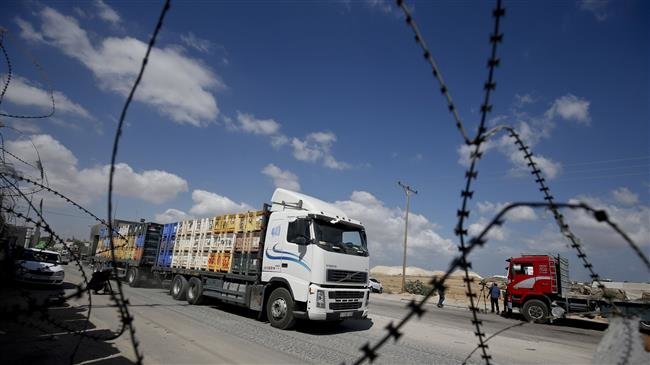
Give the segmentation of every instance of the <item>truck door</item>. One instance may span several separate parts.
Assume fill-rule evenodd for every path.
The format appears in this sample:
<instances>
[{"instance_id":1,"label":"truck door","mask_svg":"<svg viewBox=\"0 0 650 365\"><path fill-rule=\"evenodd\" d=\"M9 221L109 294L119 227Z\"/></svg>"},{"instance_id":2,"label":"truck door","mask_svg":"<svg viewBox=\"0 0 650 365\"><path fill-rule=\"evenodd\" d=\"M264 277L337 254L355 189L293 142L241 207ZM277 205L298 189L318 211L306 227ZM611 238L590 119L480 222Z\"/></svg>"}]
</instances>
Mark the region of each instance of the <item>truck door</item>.
<instances>
[{"instance_id":1,"label":"truck door","mask_svg":"<svg viewBox=\"0 0 650 365\"><path fill-rule=\"evenodd\" d=\"M511 268L513 295L516 295L522 292L528 293L534 288L535 282L535 273L534 266L532 262L513 262Z\"/></svg>"},{"instance_id":2,"label":"truck door","mask_svg":"<svg viewBox=\"0 0 650 365\"><path fill-rule=\"evenodd\" d=\"M285 252L282 264L283 272L289 275L299 278L304 278L307 282L311 277L311 272L310 261L308 257L308 250L311 239L311 225L308 219L299 218L297 219L288 219L286 239L283 249Z\"/></svg>"}]
</instances>

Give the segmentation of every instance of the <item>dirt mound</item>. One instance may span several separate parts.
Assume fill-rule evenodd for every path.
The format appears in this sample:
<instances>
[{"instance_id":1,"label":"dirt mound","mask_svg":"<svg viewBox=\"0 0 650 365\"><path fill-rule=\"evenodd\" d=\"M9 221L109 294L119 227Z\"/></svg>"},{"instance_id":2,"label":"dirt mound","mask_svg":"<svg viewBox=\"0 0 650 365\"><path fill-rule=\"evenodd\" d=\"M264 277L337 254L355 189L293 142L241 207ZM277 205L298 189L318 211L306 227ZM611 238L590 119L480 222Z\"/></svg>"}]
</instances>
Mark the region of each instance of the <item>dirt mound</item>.
<instances>
[{"instance_id":1,"label":"dirt mound","mask_svg":"<svg viewBox=\"0 0 650 365\"><path fill-rule=\"evenodd\" d=\"M394 276L402 276L402 266L374 266L370 271L371 275ZM423 277L441 276L445 274L445 272L440 270L430 271L418 267L410 266L406 268L406 276L425 276ZM451 274L451 278L463 277L465 272L458 270ZM475 277L480 279L482 278L479 274L470 271L470 276Z\"/></svg>"}]
</instances>

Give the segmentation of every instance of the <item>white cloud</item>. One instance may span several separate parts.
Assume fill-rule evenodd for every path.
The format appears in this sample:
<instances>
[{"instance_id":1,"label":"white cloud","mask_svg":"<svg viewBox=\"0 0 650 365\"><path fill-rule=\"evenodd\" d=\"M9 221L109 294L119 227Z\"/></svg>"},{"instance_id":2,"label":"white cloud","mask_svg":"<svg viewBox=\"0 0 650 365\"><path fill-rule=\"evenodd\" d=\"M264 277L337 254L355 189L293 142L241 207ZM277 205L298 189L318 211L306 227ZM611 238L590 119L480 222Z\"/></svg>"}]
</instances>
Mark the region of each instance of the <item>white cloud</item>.
<instances>
[{"instance_id":1,"label":"white cloud","mask_svg":"<svg viewBox=\"0 0 650 365\"><path fill-rule=\"evenodd\" d=\"M620 188L613 190L612 193L613 196L616 201L617 202L624 205L633 205L639 203L639 196L631 191L626 187L620 187Z\"/></svg>"},{"instance_id":2,"label":"white cloud","mask_svg":"<svg viewBox=\"0 0 650 365\"><path fill-rule=\"evenodd\" d=\"M462 144L458 147L457 152L459 157L457 162L461 165L465 167L469 167L471 163L471 158L472 154L475 150L475 146L466 144ZM498 145L492 140L488 140L481 144L479 150L480 153L484 154L491 150Z\"/></svg>"},{"instance_id":3,"label":"white cloud","mask_svg":"<svg viewBox=\"0 0 650 365\"><path fill-rule=\"evenodd\" d=\"M295 191L300 191L300 186L297 175L293 173L288 170L283 170L273 164L268 164L262 171L263 174L269 177L273 180L274 186L280 188L284 188Z\"/></svg>"},{"instance_id":4,"label":"white cloud","mask_svg":"<svg viewBox=\"0 0 650 365\"><path fill-rule=\"evenodd\" d=\"M40 127L32 122L31 122L27 120L19 119L15 119L11 124L12 127L21 132L31 134L40 133Z\"/></svg>"},{"instance_id":5,"label":"white cloud","mask_svg":"<svg viewBox=\"0 0 650 365\"><path fill-rule=\"evenodd\" d=\"M219 215L219 214L232 213L254 209L246 203L236 203L227 197L203 190L194 190L192 193L192 199L194 203L189 212L194 215L203 217Z\"/></svg>"},{"instance_id":6,"label":"white cloud","mask_svg":"<svg viewBox=\"0 0 650 365\"><path fill-rule=\"evenodd\" d=\"M577 97L571 94L568 94L555 100L550 108L546 113L547 117L550 118L560 117L566 120L574 120L582 124L590 125L591 118L589 114L589 110L590 102L586 99Z\"/></svg>"},{"instance_id":7,"label":"white cloud","mask_svg":"<svg viewBox=\"0 0 650 365\"><path fill-rule=\"evenodd\" d=\"M186 35L181 35L181 40L185 45L203 53L210 53L210 52L214 45L208 40L200 38L196 36L191 32Z\"/></svg>"},{"instance_id":8,"label":"white cloud","mask_svg":"<svg viewBox=\"0 0 650 365\"><path fill-rule=\"evenodd\" d=\"M225 87L218 77L202 61L186 56L180 47L172 46L164 48L154 48L139 88L135 94L135 99L156 108L158 112L169 117L176 122L199 126L204 126L215 121L219 113L217 103L210 91ZM45 42L59 49L68 56L77 60L93 72L101 87L112 91L124 96L128 94L138 72L147 47L146 43L131 37L118 38L114 37L95 39L91 42L85 30L80 27L76 19L66 16L51 8L46 7L39 13L42 21L41 34Z\"/></svg>"},{"instance_id":9,"label":"white cloud","mask_svg":"<svg viewBox=\"0 0 650 365\"><path fill-rule=\"evenodd\" d=\"M506 218L510 221L532 221L538 219L537 215L533 209L529 207L521 206L509 210L506 214ZM497 214L510 203L495 203L487 201L482 202L477 202L477 208L480 214L489 214L491 218Z\"/></svg>"},{"instance_id":10,"label":"white cloud","mask_svg":"<svg viewBox=\"0 0 650 365\"><path fill-rule=\"evenodd\" d=\"M570 93L554 100L550 108L541 115L537 116L532 116L517 109L511 110L512 114L508 116L500 116L491 122L492 126L499 123L506 124L512 119L515 123L510 123L515 129L526 145L534 152L534 147L544 139L550 138L556 126L554 119L576 120L579 124L588 125L591 120L589 113L590 102L583 98L576 97ZM481 145L481 152L484 154L495 148L509 159L514 166L509 173L513 176L530 176L530 168L527 161L510 136L504 133L498 139L492 138ZM562 171L562 164L538 153L533 153L533 159L546 178L552 179L560 175ZM466 167L470 165L470 156L475 147L463 144L457 148L458 158L458 163ZM516 94L515 99L515 105L523 103L524 104L535 101L533 97L527 94L522 95Z\"/></svg>"},{"instance_id":11,"label":"white cloud","mask_svg":"<svg viewBox=\"0 0 650 365\"><path fill-rule=\"evenodd\" d=\"M305 136L307 137L303 140L294 137L291 141L291 146L293 150L293 157L301 161L312 162L322 161L323 165L329 168L339 170L347 169L351 167L348 163L336 160L331 153L331 146L337 139L335 134L331 132L315 132Z\"/></svg>"},{"instance_id":12,"label":"white cloud","mask_svg":"<svg viewBox=\"0 0 650 365\"><path fill-rule=\"evenodd\" d=\"M498 226L493 226L488 233L486 237L488 240L503 241L507 239L507 232L505 228ZM470 236L478 236L485 228L488 225L489 221L482 217L477 221L470 224L467 229Z\"/></svg>"},{"instance_id":13,"label":"white cloud","mask_svg":"<svg viewBox=\"0 0 650 365\"><path fill-rule=\"evenodd\" d=\"M323 166L337 170L343 170L352 167L347 163L336 159L331 152L332 145L338 140L334 133L327 131L319 131L308 134L303 140L295 137L291 138L280 132L281 124L273 119L260 119L251 114L238 112L235 120L226 116L222 118L227 129L234 131L241 131L252 134L265 136L269 137L272 148L278 149L286 145L291 147L294 158L300 161L310 162L314 163L321 162Z\"/></svg>"},{"instance_id":14,"label":"white cloud","mask_svg":"<svg viewBox=\"0 0 650 365\"><path fill-rule=\"evenodd\" d=\"M601 209L606 211L610 219L629 235L636 244L646 248L650 246L650 206L646 205L639 205L631 206L608 203L601 199L593 196L583 195L570 200L571 203L583 202L596 209ZM606 224L596 221L591 214L578 210L570 210L565 213L569 224L580 238L585 246L591 246L603 248L627 247L627 243Z\"/></svg>"},{"instance_id":15,"label":"white cloud","mask_svg":"<svg viewBox=\"0 0 650 365\"><path fill-rule=\"evenodd\" d=\"M54 189L68 196L82 204L86 204L104 198L107 191L109 165L98 166L80 169L78 165L78 160L72 152L57 140L46 134L32 135L32 141L38 150L50 185ZM150 203L159 204L172 199L180 193L188 190L187 181L174 174L159 170L148 170L137 172L127 164L120 163L116 165L115 178L115 193L122 196L136 198ZM30 140L26 139L19 139L5 142L9 151L29 162L35 162L38 158ZM26 175L37 176L38 172L21 164L17 164ZM49 197L48 201L56 201L56 198ZM9 162L13 159L8 155Z\"/></svg>"},{"instance_id":16,"label":"white cloud","mask_svg":"<svg viewBox=\"0 0 650 365\"><path fill-rule=\"evenodd\" d=\"M534 103L536 100L532 95L527 93L523 94L517 94L519 93L515 94L515 99L514 106L520 108L526 106L526 105Z\"/></svg>"},{"instance_id":17,"label":"white cloud","mask_svg":"<svg viewBox=\"0 0 650 365\"><path fill-rule=\"evenodd\" d=\"M27 80L14 74L5 94L5 99L14 104L23 106L36 107L48 113L52 107L52 102L50 92L42 89L36 86ZM58 91L54 91L53 95L55 103L55 112L61 112L70 114L89 119L93 119L89 112L80 105L72 101L65 95ZM7 75L2 75L4 79Z\"/></svg>"},{"instance_id":18,"label":"white cloud","mask_svg":"<svg viewBox=\"0 0 650 365\"><path fill-rule=\"evenodd\" d=\"M562 170L562 164L536 153L532 158L545 177L549 179L553 179L557 177ZM527 165L529 161L525 159L521 152L514 148L510 148L512 153L508 157L515 166L511 171L512 174L516 176L523 175L530 175L530 167Z\"/></svg>"},{"instance_id":19,"label":"white cloud","mask_svg":"<svg viewBox=\"0 0 650 365\"><path fill-rule=\"evenodd\" d=\"M591 12L598 21L603 21L607 19L608 15L606 8L610 0L580 0L579 7L581 10Z\"/></svg>"},{"instance_id":20,"label":"white cloud","mask_svg":"<svg viewBox=\"0 0 650 365\"><path fill-rule=\"evenodd\" d=\"M124 196L137 198L151 203L160 204L165 202L173 198L179 193L188 190L188 185L186 181L178 176L162 170L146 170L139 173L134 171L128 164L122 163L117 163L115 167L114 181L117 193ZM94 186L107 187L110 168L109 164L101 167L96 167L88 169L83 169L79 171L78 178L85 184L91 184Z\"/></svg>"},{"instance_id":21,"label":"white cloud","mask_svg":"<svg viewBox=\"0 0 650 365\"><path fill-rule=\"evenodd\" d=\"M393 1L387 0L365 0L366 6L372 9L380 12L387 15L391 15L397 17L401 16L402 14L399 8L395 6Z\"/></svg>"},{"instance_id":22,"label":"white cloud","mask_svg":"<svg viewBox=\"0 0 650 365\"><path fill-rule=\"evenodd\" d=\"M271 137L271 145L276 149L281 147L289 143L289 138L284 135L277 135Z\"/></svg>"},{"instance_id":23,"label":"white cloud","mask_svg":"<svg viewBox=\"0 0 650 365\"><path fill-rule=\"evenodd\" d=\"M244 113L237 112L237 119L238 125L233 126L235 129L242 130L249 133L260 135L265 135L272 136L276 135L279 131L280 127L279 123L272 119L256 119L253 115Z\"/></svg>"},{"instance_id":24,"label":"white cloud","mask_svg":"<svg viewBox=\"0 0 650 365\"><path fill-rule=\"evenodd\" d=\"M366 229L371 256L374 262L382 262L388 264L396 264L401 263L404 229L404 211L399 208L390 208L372 194L364 191L354 191L348 200L338 201L334 203L350 217L361 221ZM453 242L437 233L438 226L422 215L411 212L409 216L408 249L410 260L415 257L430 256L438 257L442 255L446 260L457 251Z\"/></svg>"},{"instance_id":25,"label":"white cloud","mask_svg":"<svg viewBox=\"0 0 650 365\"><path fill-rule=\"evenodd\" d=\"M43 38L41 34L36 31L33 27L32 24L26 21L19 17L15 17L15 21L21 30L20 34L22 38L31 41L42 42Z\"/></svg>"},{"instance_id":26,"label":"white cloud","mask_svg":"<svg viewBox=\"0 0 650 365\"><path fill-rule=\"evenodd\" d=\"M155 215L154 221L161 224L165 224L183 221L184 220L192 219L192 216L180 210L171 208L164 211L166 212L160 213Z\"/></svg>"},{"instance_id":27,"label":"white cloud","mask_svg":"<svg viewBox=\"0 0 650 365\"><path fill-rule=\"evenodd\" d=\"M121 20L119 14L111 7L106 4L101 0L94 0L94 4L97 8L99 17L104 20L112 24L118 24Z\"/></svg>"}]
</instances>

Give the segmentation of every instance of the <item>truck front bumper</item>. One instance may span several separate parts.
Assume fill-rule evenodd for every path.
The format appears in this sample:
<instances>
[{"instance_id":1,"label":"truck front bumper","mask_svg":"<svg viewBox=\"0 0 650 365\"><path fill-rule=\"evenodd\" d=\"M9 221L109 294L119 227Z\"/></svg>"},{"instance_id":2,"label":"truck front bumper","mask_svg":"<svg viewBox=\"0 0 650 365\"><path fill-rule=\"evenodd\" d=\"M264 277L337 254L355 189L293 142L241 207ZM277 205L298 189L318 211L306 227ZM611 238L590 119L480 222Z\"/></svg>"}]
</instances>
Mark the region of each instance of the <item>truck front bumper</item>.
<instances>
[{"instance_id":1,"label":"truck front bumper","mask_svg":"<svg viewBox=\"0 0 650 365\"><path fill-rule=\"evenodd\" d=\"M310 293L308 299L306 317L311 320L320 320L331 321L347 319L362 319L367 317L368 313L368 309L369 289L364 287L354 288L324 288L312 283L309 288Z\"/></svg>"}]
</instances>

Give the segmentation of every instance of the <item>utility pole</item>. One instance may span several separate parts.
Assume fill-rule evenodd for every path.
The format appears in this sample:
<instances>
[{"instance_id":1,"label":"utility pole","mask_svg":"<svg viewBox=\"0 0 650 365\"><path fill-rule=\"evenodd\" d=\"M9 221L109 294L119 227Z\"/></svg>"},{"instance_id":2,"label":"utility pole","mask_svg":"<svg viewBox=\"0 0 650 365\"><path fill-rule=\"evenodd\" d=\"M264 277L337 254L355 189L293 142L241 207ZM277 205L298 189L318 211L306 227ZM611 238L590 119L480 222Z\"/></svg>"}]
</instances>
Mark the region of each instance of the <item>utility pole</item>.
<instances>
[{"instance_id":1,"label":"utility pole","mask_svg":"<svg viewBox=\"0 0 650 365\"><path fill-rule=\"evenodd\" d=\"M410 196L413 192L413 194L418 194L417 190L414 190L411 186L404 184L400 181L398 181L398 185L403 188L406 195L406 210L405 221L404 244L403 262L402 279L402 285L401 292L403 293L405 290L405 270L406 266L407 246L408 221L410 200Z\"/></svg>"}]
</instances>

